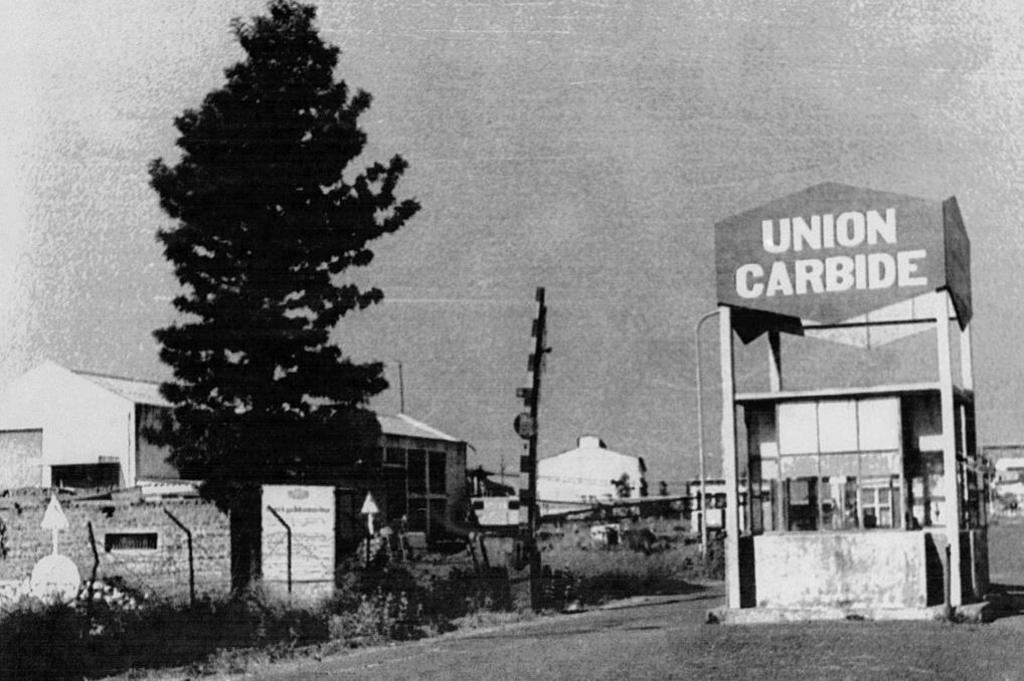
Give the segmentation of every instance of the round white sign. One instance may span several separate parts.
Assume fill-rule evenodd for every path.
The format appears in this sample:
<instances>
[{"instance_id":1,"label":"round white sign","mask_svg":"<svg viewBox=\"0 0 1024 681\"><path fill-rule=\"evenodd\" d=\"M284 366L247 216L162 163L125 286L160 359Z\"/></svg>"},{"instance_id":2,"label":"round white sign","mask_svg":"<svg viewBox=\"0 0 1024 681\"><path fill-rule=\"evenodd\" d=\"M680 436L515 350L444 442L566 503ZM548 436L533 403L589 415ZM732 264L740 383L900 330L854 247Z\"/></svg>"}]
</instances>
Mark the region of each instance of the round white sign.
<instances>
[{"instance_id":1,"label":"round white sign","mask_svg":"<svg viewBox=\"0 0 1024 681\"><path fill-rule=\"evenodd\" d=\"M80 587L81 579L77 566L68 557L57 554L51 554L41 559L33 569L30 580L30 591L35 597L46 600L58 600L66 602L75 598Z\"/></svg>"}]
</instances>

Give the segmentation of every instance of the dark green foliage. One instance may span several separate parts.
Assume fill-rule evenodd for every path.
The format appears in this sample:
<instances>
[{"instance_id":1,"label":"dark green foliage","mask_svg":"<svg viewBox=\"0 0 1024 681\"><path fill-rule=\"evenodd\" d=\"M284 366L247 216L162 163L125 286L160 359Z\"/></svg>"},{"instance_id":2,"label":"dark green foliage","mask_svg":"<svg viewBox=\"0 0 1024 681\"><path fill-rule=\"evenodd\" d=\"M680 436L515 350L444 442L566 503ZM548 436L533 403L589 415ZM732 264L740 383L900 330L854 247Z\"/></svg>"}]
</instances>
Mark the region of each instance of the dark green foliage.
<instances>
[{"instance_id":1,"label":"dark green foliage","mask_svg":"<svg viewBox=\"0 0 1024 681\"><path fill-rule=\"evenodd\" d=\"M47 605L31 600L0 617L0 678L23 679L79 679L117 673L127 669L172 666L194 663L219 651L241 648L284 646L292 647L323 641L329 636L326 612L319 606L291 606L256 592L248 592L226 600L202 599L192 606L172 603L154 603L132 610L97 602L89 610L82 605Z\"/></svg>"},{"instance_id":2,"label":"dark green foliage","mask_svg":"<svg viewBox=\"0 0 1024 681\"><path fill-rule=\"evenodd\" d=\"M368 243L397 229L420 208L415 201L396 199L395 188L407 164L397 155L388 164L374 163L359 174L344 170L362 152L366 139L356 120L370 106L370 96L333 79L340 50L323 42L314 27L315 9L297 2L273 0L267 14L232 26L247 58L226 70L226 84L175 120L181 157L172 167L159 158L150 164L151 183L174 224L157 233L184 291L172 301L183 320L155 332L162 360L173 368L175 378L162 386L163 395L175 405L174 420L150 434L157 442L172 447L171 462L187 477L205 479L207 494L230 508L237 489L274 481L329 481L366 459L379 434L378 422L366 407L368 398L387 388L380 363L354 364L329 337L344 314L381 301L381 290L361 287L342 279L348 268L366 266L374 259Z\"/></svg>"},{"instance_id":3,"label":"dark green foliage","mask_svg":"<svg viewBox=\"0 0 1024 681\"><path fill-rule=\"evenodd\" d=\"M76 679L97 677L134 669L189 665L200 674L211 671L244 671L248 659L286 657L302 646L321 645L324 651L419 638L454 629L456 619L471 613L509 608L507 581L503 575L486 576L456 572L442 578L417 579L405 569L346 573L344 582L327 602L291 603L282 596L272 596L259 589L239 592L227 598L202 598L193 605L159 601L144 602L132 607L97 600L90 608L83 603L47 605L29 598L0 612L0 679Z\"/></svg>"}]
</instances>

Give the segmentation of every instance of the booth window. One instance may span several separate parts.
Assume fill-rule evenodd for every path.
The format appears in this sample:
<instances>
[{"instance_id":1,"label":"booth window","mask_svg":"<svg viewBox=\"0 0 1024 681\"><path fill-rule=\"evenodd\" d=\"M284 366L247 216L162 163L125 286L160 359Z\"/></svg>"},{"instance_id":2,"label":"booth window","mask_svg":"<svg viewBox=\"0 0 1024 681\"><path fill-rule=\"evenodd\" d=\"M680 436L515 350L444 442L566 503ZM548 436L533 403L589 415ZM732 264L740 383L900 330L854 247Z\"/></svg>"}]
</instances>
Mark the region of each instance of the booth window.
<instances>
[{"instance_id":1,"label":"booth window","mask_svg":"<svg viewBox=\"0 0 1024 681\"><path fill-rule=\"evenodd\" d=\"M898 398L868 398L856 400L826 400L778 404L778 478L780 482L781 528L792 531L899 528L902 515L900 504L902 484L900 446L900 412Z\"/></svg>"}]
</instances>

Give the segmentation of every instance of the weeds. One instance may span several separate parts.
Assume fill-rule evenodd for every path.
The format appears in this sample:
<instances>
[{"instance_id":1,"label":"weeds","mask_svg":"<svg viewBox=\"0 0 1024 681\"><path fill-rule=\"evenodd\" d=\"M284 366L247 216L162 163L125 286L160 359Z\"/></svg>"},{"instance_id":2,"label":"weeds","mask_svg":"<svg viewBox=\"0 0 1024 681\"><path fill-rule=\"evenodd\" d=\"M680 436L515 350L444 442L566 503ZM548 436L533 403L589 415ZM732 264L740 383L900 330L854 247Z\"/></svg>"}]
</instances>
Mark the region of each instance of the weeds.
<instances>
[{"instance_id":1,"label":"weeds","mask_svg":"<svg viewBox=\"0 0 1024 681\"><path fill-rule=\"evenodd\" d=\"M371 569L349 564L341 570L334 594L324 601L303 603L257 590L222 598L202 598L192 605L160 600L116 582L83 590L72 604L45 604L23 595L0 614L0 674L6 679L79 679L163 667L183 667L191 675L244 672L253 665L302 654L325 654L353 647L419 639L459 628L503 624L523 617L513 611L507 578L503 571L478 572L451 564L426 562ZM642 594L692 591L692 578L714 578L723 567L721 545L711 544L706 561L701 563L692 547L659 539L633 551L624 546L600 549L563 545L544 552L543 609L562 610Z\"/></svg>"},{"instance_id":2,"label":"weeds","mask_svg":"<svg viewBox=\"0 0 1024 681\"><path fill-rule=\"evenodd\" d=\"M96 598L106 591L94 590L92 602L86 608L86 598L67 604L48 604L24 597L0 616L0 674L5 679L78 679L116 673L126 670L188 665L194 673L243 671L257 657L276 659L294 654L295 649L314 644L328 645L335 649L411 640L455 629L454 621L482 609L500 609L506 602L504 580L489 580L456 572L446 577L419 581L407 570L349 573L330 600L302 604L256 590L224 598L203 598L193 605L132 597Z\"/></svg>"}]
</instances>

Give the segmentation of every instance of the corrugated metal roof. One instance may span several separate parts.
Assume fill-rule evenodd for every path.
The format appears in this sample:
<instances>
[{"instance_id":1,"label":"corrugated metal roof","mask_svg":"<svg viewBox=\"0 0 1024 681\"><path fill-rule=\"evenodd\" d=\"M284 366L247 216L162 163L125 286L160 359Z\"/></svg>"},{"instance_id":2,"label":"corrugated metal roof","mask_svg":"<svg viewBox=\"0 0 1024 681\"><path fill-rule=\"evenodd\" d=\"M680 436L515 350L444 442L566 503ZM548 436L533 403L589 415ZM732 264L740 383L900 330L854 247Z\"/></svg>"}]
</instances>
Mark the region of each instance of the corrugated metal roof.
<instances>
[{"instance_id":1,"label":"corrugated metal roof","mask_svg":"<svg viewBox=\"0 0 1024 681\"><path fill-rule=\"evenodd\" d=\"M383 434L390 435L422 438L427 439L443 440L451 442L461 442L461 440L436 429L404 414L390 415L377 414Z\"/></svg>"},{"instance_id":2,"label":"corrugated metal roof","mask_svg":"<svg viewBox=\"0 0 1024 681\"><path fill-rule=\"evenodd\" d=\"M157 406L168 407L172 406L159 392L160 383L96 374L80 371L74 371L74 373L124 398L136 403Z\"/></svg>"},{"instance_id":3,"label":"corrugated metal roof","mask_svg":"<svg viewBox=\"0 0 1024 681\"><path fill-rule=\"evenodd\" d=\"M74 373L126 399L139 404L167 407L173 406L159 392L160 383L91 373L82 371L74 371ZM440 440L452 442L462 442L459 438L454 437L413 418L405 414L389 415L378 414L377 417L383 433L390 435Z\"/></svg>"}]
</instances>

